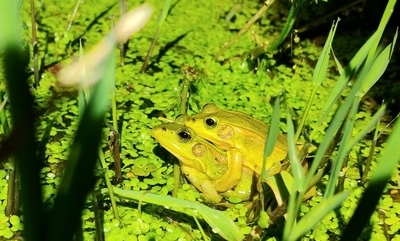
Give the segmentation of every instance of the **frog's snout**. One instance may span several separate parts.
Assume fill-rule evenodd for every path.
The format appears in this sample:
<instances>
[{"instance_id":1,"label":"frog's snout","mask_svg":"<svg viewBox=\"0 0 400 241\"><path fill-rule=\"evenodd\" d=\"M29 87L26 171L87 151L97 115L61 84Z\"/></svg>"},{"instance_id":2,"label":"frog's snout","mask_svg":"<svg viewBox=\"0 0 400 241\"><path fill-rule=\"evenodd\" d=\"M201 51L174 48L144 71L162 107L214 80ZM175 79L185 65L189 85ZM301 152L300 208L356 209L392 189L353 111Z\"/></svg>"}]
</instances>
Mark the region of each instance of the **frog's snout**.
<instances>
[{"instance_id":1,"label":"frog's snout","mask_svg":"<svg viewBox=\"0 0 400 241\"><path fill-rule=\"evenodd\" d=\"M157 139L160 135L161 130L162 132L166 132L167 131L166 127L159 126L155 126L152 130L152 136L156 138Z\"/></svg>"},{"instance_id":2,"label":"frog's snout","mask_svg":"<svg viewBox=\"0 0 400 241\"><path fill-rule=\"evenodd\" d=\"M195 123L196 121L196 119L194 118L190 118L186 121L188 122L192 122Z\"/></svg>"}]
</instances>

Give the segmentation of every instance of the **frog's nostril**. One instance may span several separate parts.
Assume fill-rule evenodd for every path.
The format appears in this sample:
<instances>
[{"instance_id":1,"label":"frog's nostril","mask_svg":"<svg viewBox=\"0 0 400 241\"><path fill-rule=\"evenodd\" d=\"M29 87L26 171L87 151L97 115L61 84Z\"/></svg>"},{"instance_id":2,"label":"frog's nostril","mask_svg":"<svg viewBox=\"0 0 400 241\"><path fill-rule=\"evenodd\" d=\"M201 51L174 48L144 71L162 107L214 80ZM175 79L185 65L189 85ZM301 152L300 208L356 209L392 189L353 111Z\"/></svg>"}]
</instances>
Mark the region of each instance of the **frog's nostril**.
<instances>
[{"instance_id":1,"label":"frog's nostril","mask_svg":"<svg viewBox=\"0 0 400 241\"><path fill-rule=\"evenodd\" d=\"M164 131L166 131L166 128L164 127L161 129Z\"/></svg>"}]
</instances>

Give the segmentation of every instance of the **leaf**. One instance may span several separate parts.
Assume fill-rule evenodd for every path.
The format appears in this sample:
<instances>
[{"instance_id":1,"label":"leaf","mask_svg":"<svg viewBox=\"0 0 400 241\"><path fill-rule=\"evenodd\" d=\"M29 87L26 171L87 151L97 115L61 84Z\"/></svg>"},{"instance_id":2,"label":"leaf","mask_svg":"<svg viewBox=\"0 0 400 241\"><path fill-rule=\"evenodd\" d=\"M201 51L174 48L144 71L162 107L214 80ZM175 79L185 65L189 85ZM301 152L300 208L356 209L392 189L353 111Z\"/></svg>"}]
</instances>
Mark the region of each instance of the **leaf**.
<instances>
[{"instance_id":1,"label":"leaf","mask_svg":"<svg viewBox=\"0 0 400 241\"><path fill-rule=\"evenodd\" d=\"M278 136L279 126L279 116L280 102L278 97L275 102L272 116L271 123L265 143L264 155L262 167L261 180L265 180L265 179L267 175L268 171L264 170L266 169L266 162L268 161L268 157L272 154Z\"/></svg>"},{"instance_id":2,"label":"leaf","mask_svg":"<svg viewBox=\"0 0 400 241\"><path fill-rule=\"evenodd\" d=\"M225 239L231 241L241 241L245 237L241 233L239 228L231 219L228 215L223 212L216 210L210 208L204 205L183 200L175 198L168 196L164 196L153 194L146 192L126 190L114 187L114 192L117 196L131 200L141 200L141 201L171 208L172 207L183 213L188 214L187 210L185 211L186 208L192 209L195 213L197 212L210 226L214 232L219 234ZM109 191L106 189L102 189L101 193L106 193Z\"/></svg>"},{"instance_id":3,"label":"leaf","mask_svg":"<svg viewBox=\"0 0 400 241\"><path fill-rule=\"evenodd\" d=\"M271 189L272 190L279 205L282 205L284 201L288 200L290 194L293 194L294 188L294 180L292 176L286 171L281 171L281 172L272 176L268 177L265 181Z\"/></svg>"},{"instance_id":4,"label":"leaf","mask_svg":"<svg viewBox=\"0 0 400 241\"><path fill-rule=\"evenodd\" d=\"M357 240L364 228L367 224L379 201L381 195L387 183L390 179L400 160L400 150L399 146L400 140L400 121L397 121L388 139L386 148L383 155L378 162L374 173L371 178L362 198L361 199L353 215L342 236L342 240Z\"/></svg>"},{"instance_id":5,"label":"leaf","mask_svg":"<svg viewBox=\"0 0 400 241\"><path fill-rule=\"evenodd\" d=\"M351 191L347 191L338 194L325 200L312 208L309 212L298 221L297 225L294 226L290 233L288 240L298 240L307 232L316 226L316 224L320 222L328 213L335 209L347 198Z\"/></svg>"}]
</instances>

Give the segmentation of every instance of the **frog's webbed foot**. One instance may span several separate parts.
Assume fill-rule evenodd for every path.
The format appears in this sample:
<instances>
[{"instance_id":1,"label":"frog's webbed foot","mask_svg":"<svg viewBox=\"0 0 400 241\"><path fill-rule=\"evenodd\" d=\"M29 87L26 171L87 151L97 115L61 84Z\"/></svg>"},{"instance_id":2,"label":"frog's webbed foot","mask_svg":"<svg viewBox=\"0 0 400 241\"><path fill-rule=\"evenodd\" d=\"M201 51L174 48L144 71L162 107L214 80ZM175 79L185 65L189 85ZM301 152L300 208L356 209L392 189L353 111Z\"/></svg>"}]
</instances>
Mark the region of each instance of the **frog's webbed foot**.
<instances>
[{"instance_id":1,"label":"frog's webbed foot","mask_svg":"<svg viewBox=\"0 0 400 241\"><path fill-rule=\"evenodd\" d=\"M215 189L219 192L225 192L232 189L239 182L242 177L242 173L243 161L244 158L242 153L236 150L232 150L227 152L227 161L228 169L224 175L220 178L214 181L214 185Z\"/></svg>"},{"instance_id":2,"label":"frog's webbed foot","mask_svg":"<svg viewBox=\"0 0 400 241\"><path fill-rule=\"evenodd\" d=\"M207 175L206 175L202 172L201 172L196 169L184 166L181 167L182 172L186 177L204 196L206 200L214 203L218 203L220 202L222 198L220 194L216 191L213 184Z\"/></svg>"}]
</instances>

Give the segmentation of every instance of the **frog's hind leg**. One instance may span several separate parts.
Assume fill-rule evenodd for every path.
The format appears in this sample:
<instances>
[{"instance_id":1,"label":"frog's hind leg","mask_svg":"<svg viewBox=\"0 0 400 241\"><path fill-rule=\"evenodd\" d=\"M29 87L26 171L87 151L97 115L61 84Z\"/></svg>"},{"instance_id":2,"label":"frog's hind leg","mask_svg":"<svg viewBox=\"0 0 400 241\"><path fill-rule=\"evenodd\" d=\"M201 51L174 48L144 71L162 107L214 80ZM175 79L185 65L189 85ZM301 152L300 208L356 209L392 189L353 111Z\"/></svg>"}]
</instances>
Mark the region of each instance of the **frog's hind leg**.
<instances>
[{"instance_id":1,"label":"frog's hind leg","mask_svg":"<svg viewBox=\"0 0 400 241\"><path fill-rule=\"evenodd\" d=\"M201 172L196 169L184 166L181 167L182 172L186 177L204 196L206 200L214 203L218 203L221 201L222 197L215 189L213 184L209 178L208 177L208 176Z\"/></svg>"},{"instance_id":2,"label":"frog's hind leg","mask_svg":"<svg viewBox=\"0 0 400 241\"><path fill-rule=\"evenodd\" d=\"M219 192L225 192L234 188L241 179L242 178L243 158L244 160L243 154L235 149L233 150L227 151L227 161L228 169L224 175L220 178L214 181L214 185L215 189Z\"/></svg>"}]
</instances>

